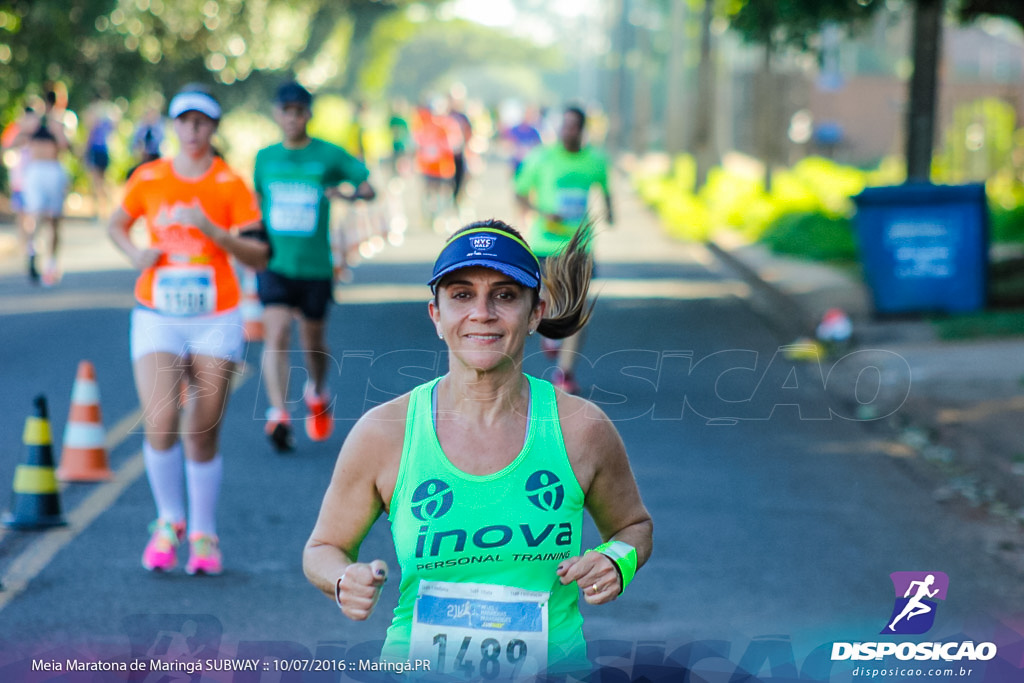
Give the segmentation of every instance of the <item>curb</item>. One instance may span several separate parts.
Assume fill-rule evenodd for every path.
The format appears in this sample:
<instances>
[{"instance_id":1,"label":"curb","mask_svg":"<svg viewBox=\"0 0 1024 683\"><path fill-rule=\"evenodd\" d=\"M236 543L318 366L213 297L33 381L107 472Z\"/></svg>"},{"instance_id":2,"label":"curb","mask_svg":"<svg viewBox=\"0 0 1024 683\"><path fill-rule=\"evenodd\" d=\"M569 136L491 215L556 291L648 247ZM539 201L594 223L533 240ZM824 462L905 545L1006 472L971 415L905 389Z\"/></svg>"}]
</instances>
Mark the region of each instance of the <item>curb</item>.
<instances>
[{"instance_id":1,"label":"curb","mask_svg":"<svg viewBox=\"0 0 1024 683\"><path fill-rule=\"evenodd\" d=\"M743 280L751 289L753 296L752 301L755 308L777 335L786 343L812 333L816 325L813 315L801 303L778 287L764 280L757 271L735 255L712 240L708 240L704 244L719 261Z\"/></svg>"}]
</instances>

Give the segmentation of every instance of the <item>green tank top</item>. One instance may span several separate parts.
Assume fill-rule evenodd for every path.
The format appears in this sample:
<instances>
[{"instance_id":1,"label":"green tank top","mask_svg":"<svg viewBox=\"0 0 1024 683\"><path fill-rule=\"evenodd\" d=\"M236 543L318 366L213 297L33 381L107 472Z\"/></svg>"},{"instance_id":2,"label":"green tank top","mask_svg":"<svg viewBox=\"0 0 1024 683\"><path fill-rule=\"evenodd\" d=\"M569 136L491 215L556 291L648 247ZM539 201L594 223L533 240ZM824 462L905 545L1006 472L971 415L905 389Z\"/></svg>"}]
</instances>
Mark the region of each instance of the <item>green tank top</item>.
<instances>
[{"instance_id":1,"label":"green tank top","mask_svg":"<svg viewBox=\"0 0 1024 683\"><path fill-rule=\"evenodd\" d=\"M561 561L580 554L584 494L569 463L560 427L554 389L550 383L527 375L530 387L530 408L526 438L521 452L506 468L480 477L463 472L450 462L440 446L434 423L433 394L440 377L411 391L403 451L389 515L397 557L401 570L400 596L382 653L382 660L403 661L409 657L415 607L421 580L495 585L551 593L548 602L548 668L550 672L588 670L576 584L561 585L555 570ZM470 644L468 659L483 665L479 643ZM453 662L463 640L448 644L448 662Z\"/></svg>"}]
</instances>

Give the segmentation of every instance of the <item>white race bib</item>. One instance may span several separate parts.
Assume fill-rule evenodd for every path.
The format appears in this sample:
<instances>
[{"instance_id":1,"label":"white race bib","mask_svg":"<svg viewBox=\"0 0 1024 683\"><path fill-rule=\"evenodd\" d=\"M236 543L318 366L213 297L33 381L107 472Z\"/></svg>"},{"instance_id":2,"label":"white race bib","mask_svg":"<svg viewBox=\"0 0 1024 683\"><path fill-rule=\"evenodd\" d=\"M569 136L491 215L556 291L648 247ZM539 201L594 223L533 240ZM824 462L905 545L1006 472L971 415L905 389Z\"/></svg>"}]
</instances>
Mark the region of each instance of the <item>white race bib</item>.
<instances>
[{"instance_id":1,"label":"white race bib","mask_svg":"<svg viewBox=\"0 0 1024 683\"><path fill-rule=\"evenodd\" d=\"M157 269L154 275L153 286L153 300L155 309L162 314L177 316L193 316L213 313L216 309L217 292L214 268L206 266L195 266L185 267L165 266Z\"/></svg>"},{"instance_id":2,"label":"white race bib","mask_svg":"<svg viewBox=\"0 0 1024 683\"><path fill-rule=\"evenodd\" d=\"M431 661L430 671L472 680L517 679L543 673L547 668L548 638L548 592L529 591L505 586L471 583L455 583L425 580L420 582L414 610L409 659Z\"/></svg>"},{"instance_id":3,"label":"white race bib","mask_svg":"<svg viewBox=\"0 0 1024 683\"><path fill-rule=\"evenodd\" d=\"M283 182L271 182L269 186L270 207L269 212L269 228L271 232L300 236L308 236L315 233L318 223L318 210L320 202L320 188L305 183Z\"/></svg>"}]
</instances>

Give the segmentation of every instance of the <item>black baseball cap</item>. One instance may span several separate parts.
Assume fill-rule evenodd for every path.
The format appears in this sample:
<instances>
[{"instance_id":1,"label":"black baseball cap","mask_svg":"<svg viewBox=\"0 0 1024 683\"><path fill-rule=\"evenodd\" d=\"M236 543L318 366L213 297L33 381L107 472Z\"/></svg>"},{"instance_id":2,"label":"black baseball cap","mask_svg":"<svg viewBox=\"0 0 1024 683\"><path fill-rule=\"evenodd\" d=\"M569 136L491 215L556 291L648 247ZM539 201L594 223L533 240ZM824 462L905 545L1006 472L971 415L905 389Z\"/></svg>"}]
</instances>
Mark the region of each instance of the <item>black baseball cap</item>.
<instances>
[{"instance_id":1,"label":"black baseball cap","mask_svg":"<svg viewBox=\"0 0 1024 683\"><path fill-rule=\"evenodd\" d=\"M308 107L312 104L312 95L305 88L295 81L288 81L279 86L275 98L275 104L282 106L292 104L297 104Z\"/></svg>"}]
</instances>

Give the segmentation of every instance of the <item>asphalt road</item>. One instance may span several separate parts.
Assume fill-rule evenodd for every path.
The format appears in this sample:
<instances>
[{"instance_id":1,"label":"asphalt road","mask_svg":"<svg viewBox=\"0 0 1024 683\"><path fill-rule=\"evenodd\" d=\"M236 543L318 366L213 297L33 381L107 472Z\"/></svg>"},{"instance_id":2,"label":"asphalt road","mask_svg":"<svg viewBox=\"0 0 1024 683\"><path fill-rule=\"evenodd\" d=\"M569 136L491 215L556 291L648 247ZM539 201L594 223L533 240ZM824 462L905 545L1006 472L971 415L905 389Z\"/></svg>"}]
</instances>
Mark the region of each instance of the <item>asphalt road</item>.
<instances>
[{"instance_id":1,"label":"asphalt road","mask_svg":"<svg viewBox=\"0 0 1024 683\"><path fill-rule=\"evenodd\" d=\"M591 654L618 673L607 680L681 680L685 664L702 680L730 680L748 673L770 680L850 680L857 662L828 662L832 642L878 641L894 605L893 571L945 572L951 583L927 640L996 640L1004 655L972 665L981 673L947 680L999 680L1019 649L1024 593L1019 577L988 554L972 522L940 506L921 484L919 464L905 461L882 423L858 421L851 406L886 399L870 392L870 367L857 387L827 386L830 366L786 360L772 329L750 304L745 285L701 248L666 244L642 209L623 196L617 225L599 246L601 292L578 374L583 390L615 419L655 525L655 552L627 592L609 606L583 608ZM397 597L397 580L390 582L374 615L365 623L352 623L302 577L301 554L343 437L361 412L445 371L445 357L426 315L428 261L440 238L429 231L410 229L402 246L390 246L355 268L353 282L340 288L329 329L338 430L329 442L315 445L301 436L297 453L280 457L265 443L257 345L251 345L221 432L226 471L218 521L227 571L219 577L149 574L138 564L154 509L139 457L141 438L133 417L137 406L128 357L128 318L133 277L103 243L102 228L84 222L68 228L79 263L54 290L33 289L10 262L0 280L0 503L6 510L11 497L4 489L22 455L21 426L37 393L48 395L55 437L62 433L77 363L88 357L96 366L105 424L116 442L110 457L118 476L111 485L69 484L60 495L70 526L51 532L0 532L0 680L188 680L188 673L85 674L32 671L33 662L171 660L260 659L257 672L199 672L191 680L363 680L367 674L283 672L269 660L358 660L375 656ZM361 556L395 563L387 523L381 520L364 543ZM543 376L551 364L531 347L525 370ZM479 213L509 211L502 199L477 199ZM292 387L297 404L302 379L298 355ZM597 540L588 525L583 545Z\"/></svg>"}]
</instances>

